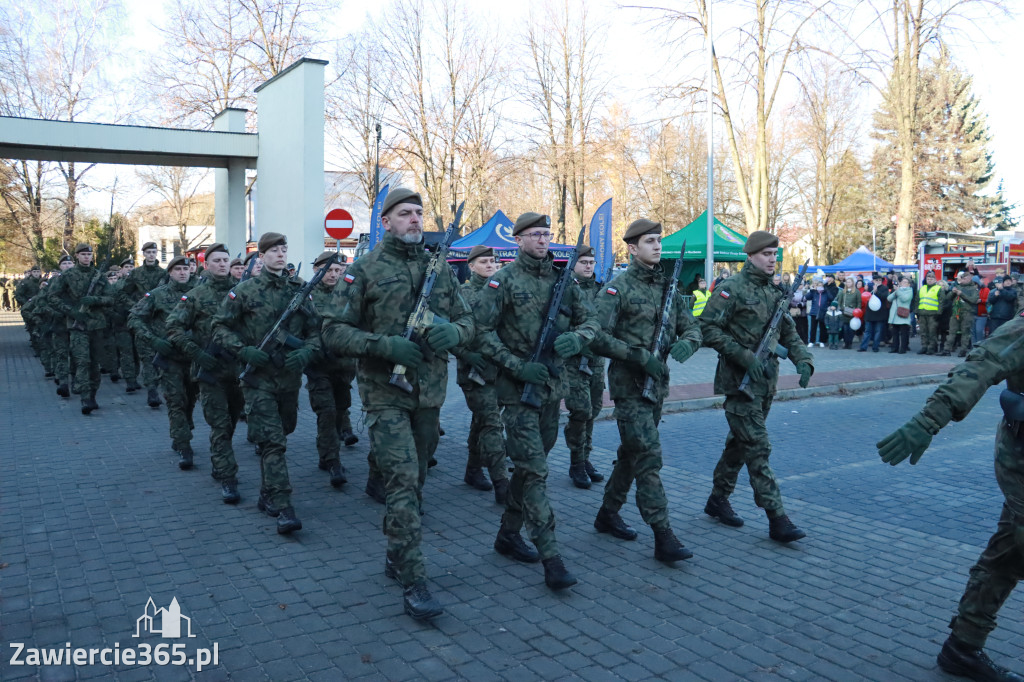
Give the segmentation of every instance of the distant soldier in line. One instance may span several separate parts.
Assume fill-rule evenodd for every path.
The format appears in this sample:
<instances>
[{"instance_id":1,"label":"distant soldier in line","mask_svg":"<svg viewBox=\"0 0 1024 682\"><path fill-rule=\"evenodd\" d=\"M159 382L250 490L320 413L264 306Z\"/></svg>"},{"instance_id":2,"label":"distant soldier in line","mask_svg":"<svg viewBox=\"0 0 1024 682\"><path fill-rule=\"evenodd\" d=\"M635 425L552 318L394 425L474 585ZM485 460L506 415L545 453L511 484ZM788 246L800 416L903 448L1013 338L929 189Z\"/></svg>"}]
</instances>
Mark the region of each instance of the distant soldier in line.
<instances>
[{"instance_id":1,"label":"distant soldier in line","mask_svg":"<svg viewBox=\"0 0 1024 682\"><path fill-rule=\"evenodd\" d=\"M15 292L15 299L19 310L24 308L28 301L39 293L42 281L42 273L39 265L33 265L26 275L17 286ZM25 319L26 329L30 337L30 344L36 357L41 357L41 343L39 332L34 322L27 319Z\"/></svg>"},{"instance_id":2,"label":"distant soldier in line","mask_svg":"<svg viewBox=\"0 0 1024 682\"><path fill-rule=\"evenodd\" d=\"M119 294L119 303L125 310L129 310L148 292L153 290L164 282L167 272L160 266L157 258L158 248L156 242L146 242L142 248L144 258L143 265L133 268L121 287ZM156 369L151 362L155 351L136 335L135 346L139 360L142 383L147 389L147 404L154 409L160 406L161 402L158 393L159 378Z\"/></svg>"},{"instance_id":3,"label":"distant soldier in line","mask_svg":"<svg viewBox=\"0 0 1024 682\"><path fill-rule=\"evenodd\" d=\"M269 231L260 237L258 248L263 260L263 268L259 275L234 286L222 302L214 319L212 340L250 367L248 381L241 384L248 417L247 421L250 438L256 444L261 464L261 491L257 506L259 510L277 519L277 532L285 535L303 528L291 502L291 486L286 459L287 436L296 428L302 372L320 348L319 316L307 300L291 318L283 330L301 342L301 347L281 350L284 355L283 366L276 366L268 352L259 348L260 343L279 319L300 288L299 284L289 280L285 267L288 249L286 236Z\"/></svg>"},{"instance_id":4,"label":"distant soldier in line","mask_svg":"<svg viewBox=\"0 0 1024 682\"><path fill-rule=\"evenodd\" d=\"M31 325L38 339L39 359L44 371L44 378L54 378L53 361L54 359L51 346L52 312L46 302L46 297L49 281L42 280L38 293L27 301L22 307L21 314L27 326Z\"/></svg>"},{"instance_id":5,"label":"distant soldier in line","mask_svg":"<svg viewBox=\"0 0 1024 682\"><path fill-rule=\"evenodd\" d=\"M232 438L244 404L237 376L241 370L235 358L213 343L213 322L222 302L236 282L229 274L229 253L223 243L215 243L207 247L204 255L206 266L204 275L205 281L191 289L181 300L167 318L166 327L169 340L193 362L192 376L199 388L204 417L210 429L211 476L221 484L222 502L235 505L240 499L237 483L238 468L232 445Z\"/></svg>"},{"instance_id":6,"label":"distant soldier in line","mask_svg":"<svg viewBox=\"0 0 1024 682\"><path fill-rule=\"evenodd\" d=\"M568 358L565 364L568 387L565 398L565 405L569 414L564 430L564 438L570 453L570 465L569 476L577 488L589 489L592 483L604 481L604 476L598 472L590 461L594 420L603 407L605 361L603 357L596 355L588 348L581 355ZM575 283L592 306L601 288L594 275L595 265L594 248L585 245L581 251L575 269Z\"/></svg>"},{"instance_id":7,"label":"distant soldier in line","mask_svg":"<svg viewBox=\"0 0 1024 682\"><path fill-rule=\"evenodd\" d=\"M53 317L52 328L52 346L54 357L54 364L55 382L57 386L56 393L63 398L70 398L69 377L72 373L67 319L59 310L52 305L52 300L48 299L47 304L52 312ZM60 271L58 278L65 272L75 266L71 255L65 254L60 257L58 266Z\"/></svg>"},{"instance_id":8,"label":"distant soldier in line","mask_svg":"<svg viewBox=\"0 0 1024 682\"><path fill-rule=\"evenodd\" d=\"M543 560L546 586L554 590L568 588L578 581L565 567L555 536L555 517L547 495L547 455L557 440L560 403L565 394L563 359L578 355L600 329L591 308L580 288L572 284L561 302L566 313L559 314L552 364L559 373L554 377L544 363L531 361L534 346L539 338L553 290L560 276L549 248L551 233L549 216L528 212L516 219L512 232L518 246L517 259L496 273L487 283L476 310L481 353L500 368L496 383L507 439L507 450L515 468L501 525L494 544L496 551L515 560L530 563ZM527 384L532 384L539 395L540 409L522 403L521 398ZM537 549L529 548L519 533L524 526Z\"/></svg>"},{"instance_id":9,"label":"distant soldier in line","mask_svg":"<svg viewBox=\"0 0 1024 682\"><path fill-rule=\"evenodd\" d=\"M385 236L376 249L357 260L346 273L333 305L322 311L324 317L323 336L325 347L337 355L358 357L358 385L370 435L370 446L387 487L384 531L389 539L384 572L403 586L404 611L415 619L428 619L442 614L444 610L429 592L421 544L422 492L428 465L439 440L439 416L447 385L447 351L472 339L474 331L472 313L463 300L451 269L445 263L438 274L429 304L431 311L451 321L434 324L424 332L423 346L402 336L409 316L414 309L430 258L423 247L422 197L408 189L397 188L388 193L381 212ZM410 394L389 382L396 364L407 368L405 377L412 387Z\"/></svg>"},{"instance_id":10,"label":"distant soldier in line","mask_svg":"<svg viewBox=\"0 0 1024 682\"><path fill-rule=\"evenodd\" d=\"M241 258L235 258L230 261L230 275L236 282L239 281L244 274L245 270L245 264Z\"/></svg>"},{"instance_id":11,"label":"distant soldier in line","mask_svg":"<svg viewBox=\"0 0 1024 682\"><path fill-rule=\"evenodd\" d=\"M493 486L496 504L506 505L509 482L506 471L504 434L495 384L498 372L497 366L486 360L479 351L476 341L468 347L461 347L454 352L458 356L457 380L472 416L467 444L469 453L464 478L465 483L481 491L490 491ZM463 298L471 310L475 310L485 285L498 269L493 249L478 244L468 253L467 264L472 274L460 289ZM483 473L484 467L488 472L490 480Z\"/></svg>"},{"instance_id":12,"label":"distant soldier in line","mask_svg":"<svg viewBox=\"0 0 1024 682\"><path fill-rule=\"evenodd\" d=\"M107 307L104 312L107 319L107 327L104 333L104 356L101 362L101 373L107 373L112 383L118 383L120 379L120 362L116 327L119 321L117 317L118 307L116 303L118 289L119 291L120 266L111 264L105 276L115 304Z\"/></svg>"},{"instance_id":13,"label":"distant soldier in line","mask_svg":"<svg viewBox=\"0 0 1024 682\"><path fill-rule=\"evenodd\" d=\"M603 502L594 523L596 530L624 540L635 540L638 532L626 525L619 514L634 480L636 484L636 502L644 521L652 527L655 540L655 558L666 563L689 559L693 554L680 543L671 529L667 500L660 476L662 453L658 429L663 403L669 390L669 373L663 359L650 351L662 319L662 304L670 283L661 266L661 223L639 218L630 224L623 237L632 260L626 271L604 286L596 299L597 316L603 327L591 346L595 352L612 357L608 380L621 442L613 469L605 488ZM686 306L681 292L677 289L664 335L665 348L678 363L686 362L700 347L702 338L699 326ZM649 377L653 380L650 395L645 398L644 389Z\"/></svg>"},{"instance_id":14,"label":"distant soldier in line","mask_svg":"<svg viewBox=\"0 0 1024 682\"><path fill-rule=\"evenodd\" d=\"M177 256L168 263L168 282L145 294L141 300L135 304L129 313L128 326L145 347L152 349L154 355L142 358L143 364L150 362L158 366L160 383L166 404L172 448L179 457L179 469L186 470L193 468L194 453L191 446L192 432L194 428L193 414L199 390L191 377L188 359L167 337L167 320L177 305L193 287L189 274L189 268L186 256Z\"/></svg>"},{"instance_id":15,"label":"distant soldier in line","mask_svg":"<svg viewBox=\"0 0 1024 682\"><path fill-rule=\"evenodd\" d=\"M117 368L120 375L126 382L125 393L132 393L141 389L138 382L139 364L132 335L127 325L128 309L124 307L124 298L121 293L126 280L134 268L134 263L130 257L121 261L119 278L114 286L115 292L115 303L111 308L110 313L113 336L113 345L115 346L118 360Z\"/></svg>"},{"instance_id":16,"label":"distant soldier in line","mask_svg":"<svg viewBox=\"0 0 1024 682\"><path fill-rule=\"evenodd\" d=\"M785 544L805 537L805 533L793 524L785 512L779 487L769 464L771 446L766 427L766 420L773 401L778 378L779 362L775 354L763 361L756 357L755 352L780 299L788 294L772 283L779 242L778 237L766 231L755 231L743 247L749 257L738 274L719 283L700 318L704 345L714 349L720 354L714 385L715 393L725 394L724 410L730 429L723 452L713 474L713 487L704 512L731 527L743 526L743 520L734 513L728 498L734 492L740 470L746 465L756 505L765 509L769 522L769 537ZM778 343L787 348L800 376L799 386L806 387L813 372L812 357L798 336L793 319L784 313L779 329ZM739 390L743 377L749 373L748 394Z\"/></svg>"}]
</instances>

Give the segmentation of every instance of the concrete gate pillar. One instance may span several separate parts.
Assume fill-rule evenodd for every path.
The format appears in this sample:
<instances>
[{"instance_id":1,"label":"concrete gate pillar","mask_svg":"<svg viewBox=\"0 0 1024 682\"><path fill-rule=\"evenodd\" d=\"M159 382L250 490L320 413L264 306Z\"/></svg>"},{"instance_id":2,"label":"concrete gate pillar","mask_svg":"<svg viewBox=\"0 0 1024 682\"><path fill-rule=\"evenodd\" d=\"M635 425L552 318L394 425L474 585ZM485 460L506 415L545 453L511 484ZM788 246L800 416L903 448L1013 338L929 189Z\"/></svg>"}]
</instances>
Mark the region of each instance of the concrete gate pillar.
<instances>
[{"instance_id":1,"label":"concrete gate pillar","mask_svg":"<svg viewBox=\"0 0 1024 682\"><path fill-rule=\"evenodd\" d=\"M215 169L215 230L214 241L224 243L232 255L240 253L244 254L247 236L245 188L245 175L246 165L244 159L230 158L226 169ZM238 108L226 108L214 117L213 130L219 132L244 133L247 110Z\"/></svg>"}]
</instances>

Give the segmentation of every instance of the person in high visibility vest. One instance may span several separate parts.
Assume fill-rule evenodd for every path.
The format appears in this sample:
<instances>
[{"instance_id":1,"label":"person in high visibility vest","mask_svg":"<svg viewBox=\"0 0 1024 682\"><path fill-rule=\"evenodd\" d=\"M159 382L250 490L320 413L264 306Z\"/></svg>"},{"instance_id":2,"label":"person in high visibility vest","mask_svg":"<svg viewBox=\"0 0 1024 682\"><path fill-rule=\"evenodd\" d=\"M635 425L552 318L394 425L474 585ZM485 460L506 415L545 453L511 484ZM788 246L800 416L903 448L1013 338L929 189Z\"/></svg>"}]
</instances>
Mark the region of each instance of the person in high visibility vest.
<instances>
[{"instance_id":1,"label":"person in high visibility vest","mask_svg":"<svg viewBox=\"0 0 1024 682\"><path fill-rule=\"evenodd\" d=\"M694 301L692 311L693 317L699 317L702 313L710 296L710 292L707 291L707 281L703 278L698 279L698 288L693 291Z\"/></svg>"},{"instance_id":2,"label":"person in high visibility vest","mask_svg":"<svg viewBox=\"0 0 1024 682\"><path fill-rule=\"evenodd\" d=\"M919 289L919 300L916 313L919 322L921 339L921 348L917 354L935 354L938 350L938 335L937 337L939 315L946 293L942 285L936 283L936 278L933 271L927 271L925 285Z\"/></svg>"}]
</instances>

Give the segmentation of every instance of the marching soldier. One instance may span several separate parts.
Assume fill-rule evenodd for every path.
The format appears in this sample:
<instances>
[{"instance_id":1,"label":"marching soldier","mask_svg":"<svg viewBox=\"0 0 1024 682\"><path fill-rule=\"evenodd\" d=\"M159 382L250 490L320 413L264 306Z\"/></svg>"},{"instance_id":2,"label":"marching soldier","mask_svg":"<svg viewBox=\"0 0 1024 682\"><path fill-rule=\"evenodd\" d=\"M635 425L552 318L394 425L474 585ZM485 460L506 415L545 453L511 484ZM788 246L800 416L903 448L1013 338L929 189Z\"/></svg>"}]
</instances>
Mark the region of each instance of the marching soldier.
<instances>
[{"instance_id":1,"label":"marching soldier","mask_svg":"<svg viewBox=\"0 0 1024 682\"><path fill-rule=\"evenodd\" d=\"M771 283L777 259L778 237L766 231L757 231L750 235L744 247L748 259L738 274L725 280L716 287L700 319L704 345L715 349L720 355L715 377L714 392L726 394L724 409L730 429L722 455L714 471L713 487L704 512L731 527L743 526L743 520L735 514L728 499L734 490L740 470L746 465L757 506L765 509L769 522L771 539L784 543L804 538L806 534L794 525L785 512L779 488L769 463L771 448L765 424L775 393L778 376L778 359L774 354L763 362L756 357L755 351L781 297L788 294ZM789 349L789 357L800 375L800 387L806 387L813 372L812 356L804 347L795 329L795 323L788 314L783 316L779 330L779 343ZM743 378L749 374L748 394L738 390Z\"/></svg>"},{"instance_id":2,"label":"marching soldier","mask_svg":"<svg viewBox=\"0 0 1024 682\"><path fill-rule=\"evenodd\" d=\"M166 404L172 448L179 457L178 467L184 471L193 468L194 453L190 444L194 427L193 416L198 390L190 375L188 358L167 339L167 319L178 304L193 287L186 257L178 255L168 263L169 282L145 293L142 299L135 304L129 313L128 324L141 346L152 349L154 355L141 358L143 364L151 363L159 369L159 378Z\"/></svg>"},{"instance_id":3,"label":"marching soldier","mask_svg":"<svg viewBox=\"0 0 1024 682\"><path fill-rule=\"evenodd\" d=\"M1024 682L1024 678L995 664L983 651L988 637L995 628L998 612L1024 574L1024 441L1021 423L1024 417L1024 354L1020 348L1024 335L1024 315L1018 315L969 353L966 360L951 370L947 381L933 392L921 411L900 428L876 444L883 461L895 466L909 457L911 465L918 462L936 434L951 421L962 421L991 386L1006 381L1007 387L1000 400L1005 415L998 425L995 440L995 474L1005 500L997 528L971 572L957 612L949 624L951 632L938 655L939 666L948 673L976 680L1012 682Z\"/></svg>"},{"instance_id":4,"label":"marching soldier","mask_svg":"<svg viewBox=\"0 0 1024 682\"><path fill-rule=\"evenodd\" d=\"M594 420L603 407L604 379L605 362L603 358L586 349L581 355L568 358L565 362L568 386L564 402L570 414L564 430L566 444L570 451L570 477L576 487L589 489L592 483L604 481L604 476L597 471L590 461ZM575 268L574 279L589 303L593 304L601 286L594 276L595 265L594 248L585 245L581 251Z\"/></svg>"},{"instance_id":5,"label":"marching soldier","mask_svg":"<svg viewBox=\"0 0 1024 682\"><path fill-rule=\"evenodd\" d=\"M245 264L241 258L235 258L230 261L230 275L236 282L239 281L244 274L245 270Z\"/></svg>"},{"instance_id":6,"label":"marching soldier","mask_svg":"<svg viewBox=\"0 0 1024 682\"><path fill-rule=\"evenodd\" d=\"M48 280L42 280L38 293L27 301L20 310L27 326L31 325L37 340L39 351L39 359L44 370L44 378L55 378L53 366L53 356L51 344L52 314L50 309L46 302L46 297L48 286Z\"/></svg>"},{"instance_id":7,"label":"marching soldier","mask_svg":"<svg viewBox=\"0 0 1024 682\"><path fill-rule=\"evenodd\" d=\"M288 534L303 528L291 503L291 488L286 459L287 435L293 432L297 424L298 400L302 373L320 346L319 317L311 305L302 305L283 329L300 342L301 346L286 351L281 367L276 366L269 351L258 348L263 339L279 319L301 286L290 281L284 269L288 250L286 236L269 231L260 238L258 246L264 265L260 274L234 286L222 302L213 322L213 341L248 366L247 379L241 386L246 405L248 430L251 440L256 443L261 465L261 491L257 508L277 520L277 533Z\"/></svg>"},{"instance_id":8,"label":"marching soldier","mask_svg":"<svg viewBox=\"0 0 1024 682\"><path fill-rule=\"evenodd\" d=\"M146 242L142 248L144 259L142 266L133 268L121 288L119 294L119 303L125 310L129 310L148 292L153 290L164 282L167 273L159 264L157 257L158 250L156 242ZM150 361L154 354L154 350L136 336L135 347L139 358L142 383L147 389L147 404L154 409L160 406L161 402L158 393L159 378L156 369Z\"/></svg>"},{"instance_id":9,"label":"marching soldier","mask_svg":"<svg viewBox=\"0 0 1024 682\"><path fill-rule=\"evenodd\" d=\"M655 558L666 563L692 558L692 553L679 542L671 529L666 496L660 476L662 453L658 430L663 402L668 393L669 373L663 359L649 350L662 320L662 302L670 283L661 268L661 224L640 218L629 225L623 237L632 260L625 272L603 288L597 299L597 318L605 326L591 345L595 352L612 358L609 380L621 442L613 469L605 488L603 503L594 522L595 529L625 540L636 540L637 532L626 524L619 515L634 480L637 484L636 502L644 521L652 527L655 539ZM676 362L685 362L701 345L701 332L677 289L663 339ZM653 395L645 396L644 389L649 377L653 380Z\"/></svg>"},{"instance_id":10,"label":"marching soldier","mask_svg":"<svg viewBox=\"0 0 1024 682\"><path fill-rule=\"evenodd\" d=\"M384 531L389 539L384 574L397 579L404 589L404 610L415 619L427 619L440 615L444 610L428 591L421 542L422 485L439 438L439 415L447 381L447 351L473 339L473 315L459 293L458 284L446 263L439 273L429 304L432 312L452 321L432 325L425 333L424 346L403 337L405 325L416 303L429 258L422 245L422 201L419 195L403 187L389 191L381 212L385 235L378 247L355 262L344 276L345 285L324 313L323 339L326 347L337 355L358 357L359 390L370 435L370 446L387 487ZM405 376L413 390L408 393L389 382L395 364L407 367Z\"/></svg>"},{"instance_id":11,"label":"marching soldier","mask_svg":"<svg viewBox=\"0 0 1024 682\"><path fill-rule=\"evenodd\" d=\"M565 391L561 359L578 355L599 329L592 310L578 286L569 287L562 302L569 315L559 315L559 334L554 342L556 375L545 364L529 360L541 330L552 292L559 278L549 247L551 234L549 216L526 212L516 220L512 232L518 246L517 258L488 281L478 305L478 330L482 355L500 368L496 383L507 439L507 451L515 467L504 513L494 546L499 553L524 562L543 560L546 586L554 590L570 587L578 581L564 566L555 536L555 518L547 494L547 455L557 440L560 403ZM520 399L527 383L533 384L540 395L540 409L523 404ZM537 549L530 548L522 539L519 530L525 526Z\"/></svg>"},{"instance_id":12,"label":"marching soldier","mask_svg":"<svg viewBox=\"0 0 1024 682\"><path fill-rule=\"evenodd\" d=\"M933 355L938 353L938 324L940 312L946 297L946 292L941 284L936 283L936 278L933 271L927 271L925 279L925 285L921 287L918 293L918 304L916 313L920 328L921 346L918 354L928 354Z\"/></svg>"},{"instance_id":13,"label":"marching soldier","mask_svg":"<svg viewBox=\"0 0 1024 682\"><path fill-rule=\"evenodd\" d=\"M15 299L18 309L23 309L30 299L39 293L42 281L42 273L39 265L33 265L26 275L17 286L15 292ZM30 337L30 344L36 357L41 357L41 341L39 332L34 322L26 318L23 313L22 317L25 321L26 329Z\"/></svg>"},{"instance_id":14,"label":"marching soldier","mask_svg":"<svg viewBox=\"0 0 1024 682\"><path fill-rule=\"evenodd\" d=\"M199 389L204 418L210 428L211 476L221 484L222 502L235 505L240 499L237 484L238 467L232 445L232 437L244 404L242 393L237 377L241 369L233 355L227 353L213 342L212 324L220 305L236 282L229 274L229 253L223 243L214 243L205 250L205 281L186 293L167 318L166 327L169 340L192 361L194 378Z\"/></svg>"},{"instance_id":15,"label":"marching soldier","mask_svg":"<svg viewBox=\"0 0 1024 682\"><path fill-rule=\"evenodd\" d=\"M110 310L113 338L118 360L118 370L120 374L126 381L125 393L133 393L141 389L138 380L139 369L132 335L127 325L128 309L124 307L124 298L121 292L125 285L125 281L134 269L133 261L130 257L121 261L119 279L114 286L115 290L114 303Z\"/></svg>"},{"instance_id":16,"label":"marching soldier","mask_svg":"<svg viewBox=\"0 0 1024 682\"><path fill-rule=\"evenodd\" d=\"M121 269L119 265L110 265L105 276L111 291L111 296L116 304L107 307L104 312L107 322L107 326L104 332L104 355L101 364L101 373L107 373L112 383L118 383L120 379L119 369L120 365L119 349L117 343L117 331L116 326L119 321L116 317L117 307L116 302Z\"/></svg>"},{"instance_id":17,"label":"marching soldier","mask_svg":"<svg viewBox=\"0 0 1024 682\"><path fill-rule=\"evenodd\" d=\"M457 380L472 416L467 445L469 453L464 479L465 483L481 491L490 491L493 486L496 504L506 505L509 484L505 463L505 444L495 384L498 368L483 358L480 352L474 347L458 349ZM468 254L467 263L472 276L459 288L468 307L475 310L484 287L499 268L492 249L478 244ZM482 471L485 467L488 471L490 482Z\"/></svg>"},{"instance_id":18,"label":"marching soldier","mask_svg":"<svg viewBox=\"0 0 1024 682\"><path fill-rule=\"evenodd\" d=\"M54 365L55 381L58 387L55 392L62 398L70 398L69 377L71 373L69 337L67 318L52 305L52 299L48 299L47 303L53 316L52 329L52 347L54 358ZM74 262L70 255L65 254L60 257L58 266L60 271L58 278L65 272L74 267Z\"/></svg>"}]
</instances>

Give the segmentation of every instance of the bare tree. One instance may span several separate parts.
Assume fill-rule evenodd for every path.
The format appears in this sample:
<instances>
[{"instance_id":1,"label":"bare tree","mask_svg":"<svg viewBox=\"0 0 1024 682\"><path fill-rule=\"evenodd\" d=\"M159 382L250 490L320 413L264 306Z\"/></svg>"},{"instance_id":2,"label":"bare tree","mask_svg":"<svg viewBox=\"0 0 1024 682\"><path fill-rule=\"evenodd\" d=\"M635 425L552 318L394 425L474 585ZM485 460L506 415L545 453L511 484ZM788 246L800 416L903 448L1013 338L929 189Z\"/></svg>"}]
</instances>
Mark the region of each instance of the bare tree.
<instances>
[{"instance_id":1,"label":"bare tree","mask_svg":"<svg viewBox=\"0 0 1024 682\"><path fill-rule=\"evenodd\" d=\"M242 52L243 58L257 79L263 81L270 79L320 43L313 36L313 27L318 21L320 4L309 0L237 0L248 18L248 31L247 42L249 49Z\"/></svg>"},{"instance_id":2,"label":"bare tree","mask_svg":"<svg viewBox=\"0 0 1024 682\"><path fill-rule=\"evenodd\" d=\"M177 229L180 248L183 253L199 243L203 235L190 239L188 233L188 226L204 223L209 224L213 216L203 209L202 203L197 201L197 193L208 172L194 168L167 166L144 169L138 172L138 177L143 184L163 199L163 205L151 214L150 221L158 225L172 225Z\"/></svg>"}]
</instances>

